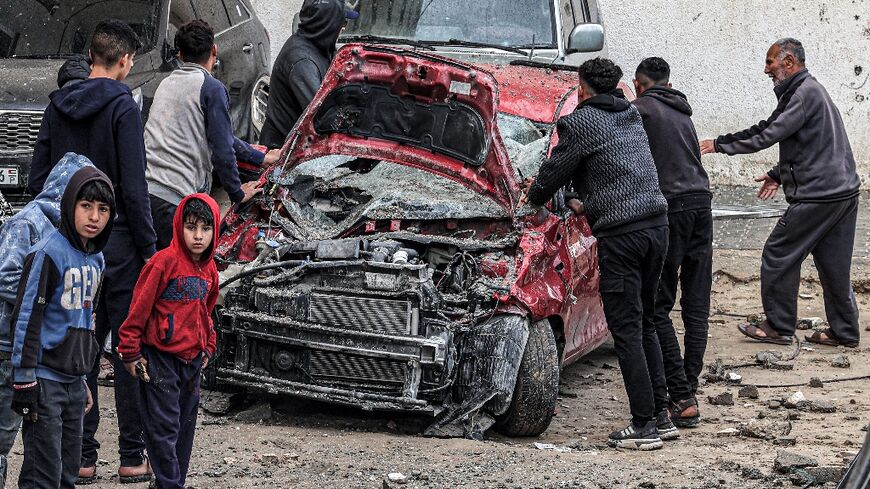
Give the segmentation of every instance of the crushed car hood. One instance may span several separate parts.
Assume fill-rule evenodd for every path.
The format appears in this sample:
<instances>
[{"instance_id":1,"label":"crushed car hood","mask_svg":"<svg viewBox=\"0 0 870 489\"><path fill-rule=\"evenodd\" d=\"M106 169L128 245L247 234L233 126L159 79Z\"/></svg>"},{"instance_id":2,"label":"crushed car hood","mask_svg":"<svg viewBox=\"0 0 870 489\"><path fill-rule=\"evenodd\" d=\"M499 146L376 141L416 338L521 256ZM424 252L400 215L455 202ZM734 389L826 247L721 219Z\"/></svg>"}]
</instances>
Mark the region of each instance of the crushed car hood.
<instances>
[{"instance_id":1,"label":"crushed car hood","mask_svg":"<svg viewBox=\"0 0 870 489\"><path fill-rule=\"evenodd\" d=\"M574 93L578 84L578 76L576 71L559 71L527 66L509 65L494 65L486 67L498 81L500 93L500 111L522 117L539 123L554 123L560 116L562 107ZM576 103L576 96L572 97Z\"/></svg>"},{"instance_id":2,"label":"crushed car hood","mask_svg":"<svg viewBox=\"0 0 870 489\"><path fill-rule=\"evenodd\" d=\"M496 123L499 106L499 91L496 80L488 71L448 59L398 48L376 47L348 44L337 53L320 90L288 138L277 166L286 171L305 161L336 154L388 161L428 171L455 181L494 200L510 215L514 215L519 192L519 185Z\"/></svg>"}]
</instances>

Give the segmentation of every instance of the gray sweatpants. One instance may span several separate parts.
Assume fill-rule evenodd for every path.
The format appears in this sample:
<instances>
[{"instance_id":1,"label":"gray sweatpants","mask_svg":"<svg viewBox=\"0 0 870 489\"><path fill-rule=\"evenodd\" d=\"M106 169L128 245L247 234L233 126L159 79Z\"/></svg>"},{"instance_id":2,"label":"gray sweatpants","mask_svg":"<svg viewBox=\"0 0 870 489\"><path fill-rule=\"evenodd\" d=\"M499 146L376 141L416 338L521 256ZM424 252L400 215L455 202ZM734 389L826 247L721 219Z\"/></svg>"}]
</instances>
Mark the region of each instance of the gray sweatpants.
<instances>
[{"instance_id":1,"label":"gray sweatpants","mask_svg":"<svg viewBox=\"0 0 870 489\"><path fill-rule=\"evenodd\" d=\"M858 197L847 200L830 203L793 203L777 223L766 243L762 254L761 275L761 293L764 312L773 328L782 336L794 336L797 322L797 304L800 282L800 272L803 261L812 253L822 287L827 318L834 335L842 342L857 342L859 338L858 310L851 283L850 273L857 219Z\"/></svg>"}]
</instances>

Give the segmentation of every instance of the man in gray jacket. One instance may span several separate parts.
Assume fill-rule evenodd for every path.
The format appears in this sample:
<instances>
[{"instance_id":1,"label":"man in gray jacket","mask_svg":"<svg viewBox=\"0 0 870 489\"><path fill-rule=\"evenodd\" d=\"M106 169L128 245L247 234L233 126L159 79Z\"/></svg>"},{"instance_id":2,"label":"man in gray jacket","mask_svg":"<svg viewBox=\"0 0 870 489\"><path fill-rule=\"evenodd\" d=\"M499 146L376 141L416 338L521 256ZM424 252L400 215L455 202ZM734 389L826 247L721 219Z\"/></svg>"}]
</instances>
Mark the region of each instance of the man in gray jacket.
<instances>
[{"instance_id":1,"label":"man in gray jacket","mask_svg":"<svg viewBox=\"0 0 870 489\"><path fill-rule=\"evenodd\" d=\"M780 163L755 181L763 182L759 195L762 200L772 198L782 185L789 206L767 240L762 254L761 277L762 304L767 319L758 325L742 325L738 328L744 335L759 341L778 344L790 344L793 340L797 319L797 302L802 262L812 253L824 294L826 313L830 328L807 337L807 341L832 346L858 347L859 341L858 313L850 278L851 261L855 235L860 182L853 155L841 116L826 90L805 68L805 49L799 41L787 37L776 42L767 53L765 73L772 78L779 103L771 118L743 131L700 142L702 154L717 152L731 155L754 153L780 143Z\"/></svg>"}]
</instances>

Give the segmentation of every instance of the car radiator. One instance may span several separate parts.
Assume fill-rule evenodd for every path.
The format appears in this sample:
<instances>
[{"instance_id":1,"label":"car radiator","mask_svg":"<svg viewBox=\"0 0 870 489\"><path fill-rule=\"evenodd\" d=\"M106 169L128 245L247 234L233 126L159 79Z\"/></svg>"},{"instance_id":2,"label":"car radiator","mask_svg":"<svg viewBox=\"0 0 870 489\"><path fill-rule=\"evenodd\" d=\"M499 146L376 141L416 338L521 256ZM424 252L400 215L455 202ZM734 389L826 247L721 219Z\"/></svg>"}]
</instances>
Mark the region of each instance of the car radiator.
<instances>
[{"instance_id":1,"label":"car radiator","mask_svg":"<svg viewBox=\"0 0 870 489\"><path fill-rule=\"evenodd\" d=\"M365 297L314 292L310 296L309 300L308 321L339 327L395 335L408 335L417 334L418 312L411 301L403 300Z\"/></svg>"}]
</instances>

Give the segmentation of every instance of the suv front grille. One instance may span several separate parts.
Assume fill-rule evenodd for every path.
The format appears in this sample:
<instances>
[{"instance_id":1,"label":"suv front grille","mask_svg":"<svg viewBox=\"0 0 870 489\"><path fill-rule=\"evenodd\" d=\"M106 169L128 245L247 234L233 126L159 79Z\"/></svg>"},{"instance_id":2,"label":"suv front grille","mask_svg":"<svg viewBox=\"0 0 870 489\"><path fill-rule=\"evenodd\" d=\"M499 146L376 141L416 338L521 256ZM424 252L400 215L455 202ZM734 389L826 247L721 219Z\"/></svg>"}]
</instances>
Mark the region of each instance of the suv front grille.
<instances>
[{"instance_id":1,"label":"suv front grille","mask_svg":"<svg viewBox=\"0 0 870 489\"><path fill-rule=\"evenodd\" d=\"M28 153L32 152L36 142L43 114L36 111L0 111L0 153Z\"/></svg>"}]
</instances>

